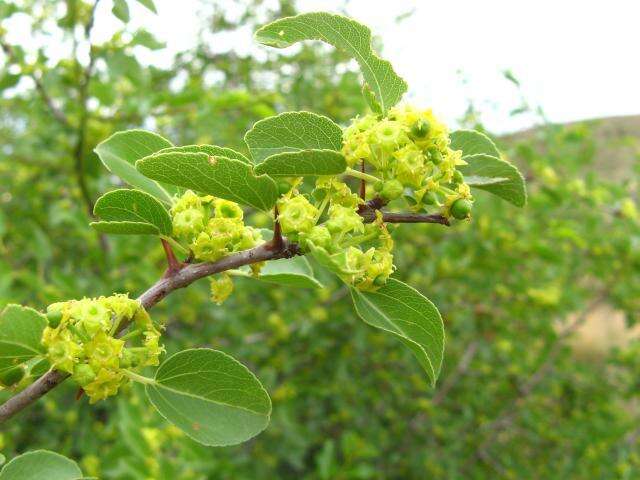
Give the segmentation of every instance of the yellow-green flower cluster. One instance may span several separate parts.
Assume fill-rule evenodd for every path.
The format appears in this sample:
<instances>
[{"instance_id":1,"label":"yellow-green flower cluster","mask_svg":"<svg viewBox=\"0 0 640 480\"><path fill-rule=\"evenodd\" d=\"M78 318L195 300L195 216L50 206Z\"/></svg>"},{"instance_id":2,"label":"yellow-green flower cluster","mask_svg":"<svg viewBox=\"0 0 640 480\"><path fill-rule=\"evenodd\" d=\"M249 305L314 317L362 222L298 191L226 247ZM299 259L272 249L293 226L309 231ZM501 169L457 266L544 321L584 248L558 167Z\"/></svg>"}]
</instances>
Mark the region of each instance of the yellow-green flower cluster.
<instances>
[{"instance_id":1,"label":"yellow-green flower cluster","mask_svg":"<svg viewBox=\"0 0 640 480\"><path fill-rule=\"evenodd\" d=\"M363 161L373 175L380 179L373 185L378 195L389 202L404 196L415 211L436 209L444 215L462 219L469 216L472 200L470 190L457 166L464 165L461 151L452 150L447 127L434 116L431 110L420 110L408 105L393 107L385 118L372 114L357 118L344 131L343 152L349 166L359 165ZM460 200L457 207L452 206Z\"/></svg>"},{"instance_id":2,"label":"yellow-green flower cluster","mask_svg":"<svg viewBox=\"0 0 640 480\"><path fill-rule=\"evenodd\" d=\"M173 233L180 239L186 242L197 260L206 261L215 261L222 257L231 253L252 248L262 241L259 230L245 225L243 219L243 211L237 203L230 201L210 196L200 196L189 190L177 198L171 210L173 229Z\"/></svg>"},{"instance_id":3,"label":"yellow-green flower cluster","mask_svg":"<svg viewBox=\"0 0 640 480\"><path fill-rule=\"evenodd\" d=\"M295 188L278 201L279 219L283 233L293 240L299 242L303 249L311 249L320 250L332 269L347 283L363 290L373 290L384 284L394 270L392 253L393 243L386 227L379 217L375 223L365 225L363 217L357 212L362 203L357 194L352 193L348 186L334 177L320 177L316 183L313 202Z\"/></svg>"},{"instance_id":4,"label":"yellow-green flower cluster","mask_svg":"<svg viewBox=\"0 0 640 480\"><path fill-rule=\"evenodd\" d=\"M163 349L159 342L160 333L145 310L137 300L129 299L127 295L117 294L109 297L91 298L55 303L47 308L47 317L49 324L43 331L42 343L47 348L47 357L52 366L56 369L70 374L72 379L80 385L93 403L115 394L123 383L127 381L126 371L139 369L148 366L159 365L159 356ZM132 322L129 332L121 338L114 338L119 326L128 321Z\"/></svg>"}]
</instances>

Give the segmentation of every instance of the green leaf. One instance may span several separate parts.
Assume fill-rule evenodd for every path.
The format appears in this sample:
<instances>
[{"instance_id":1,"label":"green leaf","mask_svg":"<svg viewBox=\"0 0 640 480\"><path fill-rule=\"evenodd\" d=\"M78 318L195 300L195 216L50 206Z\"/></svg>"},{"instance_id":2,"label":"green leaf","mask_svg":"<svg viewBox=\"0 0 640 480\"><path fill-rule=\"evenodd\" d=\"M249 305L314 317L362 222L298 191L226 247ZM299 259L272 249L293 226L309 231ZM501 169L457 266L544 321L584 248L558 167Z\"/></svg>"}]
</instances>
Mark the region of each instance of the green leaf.
<instances>
[{"instance_id":1,"label":"green leaf","mask_svg":"<svg viewBox=\"0 0 640 480\"><path fill-rule=\"evenodd\" d=\"M524 179L518 169L510 163L492 156L484 154L477 154L464 157L468 165L460 166L459 168L466 178L480 177L484 179L496 179L505 180L498 183L482 183L476 182L474 186L479 189L485 190L519 207L523 207L526 203L527 196Z\"/></svg>"},{"instance_id":2,"label":"green leaf","mask_svg":"<svg viewBox=\"0 0 640 480\"><path fill-rule=\"evenodd\" d=\"M148 193L166 203L171 203L171 197L167 190L156 182L147 178L135 169L136 161L161 150L172 146L171 142L156 134L143 130L135 129L116 133L96 146L95 151L107 169L127 183Z\"/></svg>"},{"instance_id":3,"label":"green leaf","mask_svg":"<svg viewBox=\"0 0 640 480\"><path fill-rule=\"evenodd\" d=\"M494 178L473 175L465 177L465 181L469 186L473 186L477 187L507 182L509 179L505 177L492 177Z\"/></svg>"},{"instance_id":4,"label":"green leaf","mask_svg":"<svg viewBox=\"0 0 640 480\"><path fill-rule=\"evenodd\" d=\"M462 150L464 158L468 156L479 154L484 154L498 158L500 158L500 153L493 141L487 136L480 132L472 130L458 130L450 134L450 148L453 150Z\"/></svg>"},{"instance_id":5,"label":"green leaf","mask_svg":"<svg viewBox=\"0 0 640 480\"><path fill-rule=\"evenodd\" d=\"M300 288L323 288L323 285L314 277L314 273L307 259L301 256L297 256L292 258L268 261L261 270L260 275L256 278L265 282Z\"/></svg>"},{"instance_id":6,"label":"green leaf","mask_svg":"<svg viewBox=\"0 0 640 480\"><path fill-rule=\"evenodd\" d=\"M155 4L153 0L135 0L139 3L154 13L157 14L157 10Z\"/></svg>"},{"instance_id":7,"label":"green leaf","mask_svg":"<svg viewBox=\"0 0 640 480\"><path fill-rule=\"evenodd\" d=\"M186 146L170 147L157 152L160 153L170 153L174 152L191 153L205 153L211 156L220 156L241 161L247 164L251 164L251 162L245 155L230 148L222 147L211 145L188 145Z\"/></svg>"},{"instance_id":8,"label":"green leaf","mask_svg":"<svg viewBox=\"0 0 640 480\"><path fill-rule=\"evenodd\" d=\"M37 450L28 452L14 458L4 466L0 472L0 480L34 480L38 479L55 480L78 480L84 476L77 464L72 460L56 453L45 450Z\"/></svg>"},{"instance_id":9,"label":"green leaf","mask_svg":"<svg viewBox=\"0 0 640 480\"><path fill-rule=\"evenodd\" d=\"M269 422L271 411L271 400L259 381L246 367L224 352L208 349L191 349L179 352L168 358L157 370L154 382L146 386L148 398L161 415L181 429L196 441L209 446L220 446L233 445L246 441L264 430Z\"/></svg>"},{"instance_id":10,"label":"green leaf","mask_svg":"<svg viewBox=\"0 0 640 480\"><path fill-rule=\"evenodd\" d=\"M97 200L93 213L104 220L100 222L95 222L91 225L100 231L107 233L120 233L127 234L148 233L169 236L172 232L172 223L170 215L163 205L152 196L139 190L119 189L105 194ZM116 225L108 225L113 222ZM126 230L130 227L131 231Z\"/></svg>"},{"instance_id":11,"label":"green leaf","mask_svg":"<svg viewBox=\"0 0 640 480\"><path fill-rule=\"evenodd\" d=\"M383 60L374 53L371 46L371 31L366 26L343 16L321 12L314 12L281 19L264 26L256 32L256 41L277 48L284 48L302 40L321 40L345 52L354 58L359 64L366 82L370 87L384 112L397 103L407 89L407 83L395 73L391 64L387 61Z\"/></svg>"},{"instance_id":12,"label":"green leaf","mask_svg":"<svg viewBox=\"0 0 640 480\"><path fill-rule=\"evenodd\" d=\"M436 307L426 298L413 288L395 279L389 279L386 285L373 292L361 292L351 287L352 299L358 315L367 323L394 335L410 348L426 372L434 386L440 372L444 349L444 329L441 317Z\"/></svg>"},{"instance_id":13,"label":"green leaf","mask_svg":"<svg viewBox=\"0 0 640 480\"><path fill-rule=\"evenodd\" d=\"M469 185L492 193L517 206L521 207L526 204L526 189L523 177L517 168L509 162L500 159L500 153L491 139L483 133L471 130L457 130L450 135L450 149L463 151L463 159L469 164L460 167L460 171L465 175L465 180Z\"/></svg>"},{"instance_id":14,"label":"green leaf","mask_svg":"<svg viewBox=\"0 0 640 480\"><path fill-rule=\"evenodd\" d=\"M283 153L277 154L269 157L255 167L255 172L267 174L271 176L284 176L288 177L295 176L330 175L336 175L344 172L347 166L345 158L341 153L331 150L303 150L303 151Z\"/></svg>"},{"instance_id":15,"label":"green leaf","mask_svg":"<svg viewBox=\"0 0 640 480\"><path fill-rule=\"evenodd\" d=\"M329 150L340 151L342 147L342 131L341 127L328 118L314 113L301 111L303 112L287 112L258 121L245 135L245 141L256 164L274 155L287 152L297 152L305 150Z\"/></svg>"},{"instance_id":16,"label":"green leaf","mask_svg":"<svg viewBox=\"0 0 640 480\"><path fill-rule=\"evenodd\" d=\"M159 235L158 228L147 223L124 221L98 221L90 223L90 226L100 233L121 235Z\"/></svg>"},{"instance_id":17,"label":"green leaf","mask_svg":"<svg viewBox=\"0 0 640 480\"><path fill-rule=\"evenodd\" d=\"M126 0L114 0L113 4L112 13L120 20L125 23L129 22L130 17L129 10Z\"/></svg>"},{"instance_id":18,"label":"green leaf","mask_svg":"<svg viewBox=\"0 0 640 480\"><path fill-rule=\"evenodd\" d=\"M266 175L255 176L252 166L238 160L220 156L211 156L205 153L193 153L171 152L169 153L158 153L144 158L135 164L140 172L150 178L251 206L263 210L269 210L275 203L278 197L277 187L275 181Z\"/></svg>"},{"instance_id":19,"label":"green leaf","mask_svg":"<svg viewBox=\"0 0 640 480\"><path fill-rule=\"evenodd\" d=\"M44 349L41 344L42 333L47 324L46 318L36 310L18 305L10 304L0 314L0 373L44 353Z\"/></svg>"}]
</instances>

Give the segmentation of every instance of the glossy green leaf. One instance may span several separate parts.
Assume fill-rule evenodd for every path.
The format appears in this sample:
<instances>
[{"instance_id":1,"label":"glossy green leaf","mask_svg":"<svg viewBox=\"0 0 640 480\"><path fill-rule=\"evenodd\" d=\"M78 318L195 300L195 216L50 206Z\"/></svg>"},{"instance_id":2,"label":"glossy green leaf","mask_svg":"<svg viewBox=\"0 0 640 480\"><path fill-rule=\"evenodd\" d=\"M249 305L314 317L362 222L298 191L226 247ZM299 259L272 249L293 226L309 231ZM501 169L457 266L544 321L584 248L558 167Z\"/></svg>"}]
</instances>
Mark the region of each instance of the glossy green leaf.
<instances>
[{"instance_id":1,"label":"glossy green leaf","mask_svg":"<svg viewBox=\"0 0 640 480\"><path fill-rule=\"evenodd\" d=\"M222 446L238 444L251 438L265 429L270 420L271 408L271 400L259 381L246 367L224 352L208 349L190 349L178 353L168 358L157 370L154 382L146 386L147 394L151 402L162 415L198 442L211 446Z\"/></svg>"},{"instance_id":2,"label":"glossy green leaf","mask_svg":"<svg viewBox=\"0 0 640 480\"><path fill-rule=\"evenodd\" d=\"M135 0L139 3L148 9L152 12L157 14L157 10L155 4L153 0Z\"/></svg>"},{"instance_id":3,"label":"glossy green leaf","mask_svg":"<svg viewBox=\"0 0 640 480\"><path fill-rule=\"evenodd\" d=\"M344 172L347 166L344 156L339 152L331 150L305 150L303 151L282 153L271 156L255 167L255 172L267 174L271 176L284 176L288 177L295 176L335 175Z\"/></svg>"},{"instance_id":4,"label":"glossy green leaf","mask_svg":"<svg viewBox=\"0 0 640 480\"><path fill-rule=\"evenodd\" d=\"M82 472L76 463L72 460L56 453L45 450L37 450L28 452L14 458L5 465L0 472L0 480L80 480L83 476Z\"/></svg>"},{"instance_id":5,"label":"glossy green leaf","mask_svg":"<svg viewBox=\"0 0 640 480\"><path fill-rule=\"evenodd\" d=\"M437 309L427 298L411 287L395 279L389 279L386 285L373 292L362 292L352 288L351 292L354 305L359 316L367 323L375 327L391 333L404 343L415 355L434 386L440 372L444 350L444 329L442 319Z\"/></svg>"},{"instance_id":6,"label":"glossy green leaf","mask_svg":"<svg viewBox=\"0 0 640 480\"><path fill-rule=\"evenodd\" d=\"M321 40L345 52L356 60L360 66L365 80L371 89L379 103L384 113L399 101L407 89L407 84L402 78L398 76L389 62L378 57L373 51L371 45L371 31L365 26L351 19L338 15L322 12L312 12L277 20L260 28L256 33L256 39L261 43L278 48L284 48L302 40Z\"/></svg>"},{"instance_id":7,"label":"glossy green leaf","mask_svg":"<svg viewBox=\"0 0 640 480\"><path fill-rule=\"evenodd\" d=\"M42 333L47 324L46 318L36 310L18 305L10 304L0 314L0 373L44 353L41 343Z\"/></svg>"},{"instance_id":8,"label":"glossy green leaf","mask_svg":"<svg viewBox=\"0 0 640 480\"><path fill-rule=\"evenodd\" d=\"M120 20L125 23L129 22L130 17L129 10L126 0L113 0L113 4L112 13Z\"/></svg>"},{"instance_id":9,"label":"glossy green leaf","mask_svg":"<svg viewBox=\"0 0 640 480\"><path fill-rule=\"evenodd\" d=\"M95 151L107 169L127 183L148 193L164 202L171 203L171 196L165 188L154 181L146 177L136 170L135 165L136 161L161 150L172 146L171 142L156 134L143 130L130 130L116 133L96 146Z\"/></svg>"},{"instance_id":10,"label":"glossy green leaf","mask_svg":"<svg viewBox=\"0 0 640 480\"><path fill-rule=\"evenodd\" d=\"M275 203L278 197L277 187L275 181L266 175L256 176L251 165L238 160L220 156L211 156L205 153L193 153L171 152L169 153L158 153L139 160L136 166L141 173L153 179L251 206L263 210L269 210Z\"/></svg>"},{"instance_id":11,"label":"glossy green leaf","mask_svg":"<svg viewBox=\"0 0 640 480\"><path fill-rule=\"evenodd\" d=\"M172 223L170 215L161 203L152 196L144 192L137 190L121 189L106 193L96 201L93 213L104 221L91 223L93 227L105 233L141 234L172 235Z\"/></svg>"},{"instance_id":12,"label":"glossy green leaf","mask_svg":"<svg viewBox=\"0 0 640 480\"><path fill-rule=\"evenodd\" d=\"M472 130L458 130L450 134L450 148L454 150L462 150L464 158L468 156L479 154L484 154L498 158L500 158L500 153L493 141L487 136L480 132Z\"/></svg>"},{"instance_id":13,"label":"glossy green leaf","mask_svg":"<svg viewBox=\"0 0 640 480\"><path fill-rule=\"evenodd\" d=\"M161 150L159 153L170 153L174 152L191 153L205 153L211 156L220 156L241 161L244 163L251 164L251 162L245 155L230 148L222 147L211 145L189 145L185 146L172 147Z\"/></svg>"},{"instance_id":14,"label":"glossy green leaf","mask_svg":"<svg viewBox=\"0 0 640 480\"><path fill-rule=\"evenodd\" d=\"M519 207L525 206L527 197L524 179L518 169L510 163L492 156L484 154L476 154L464 157L464 160L469 164L459 167L460 171L468 178L479 177L485 179L507 179L498 183L475 183L475 188L485 190Z\"/></svg>"},{"instance_id":15,"label":"glossy green leaf","mask_svg":"<svg viewBox=\"0 0 640 480\"><path fill-rule=\"evenodd\" d=\"M245 141L256 164L274 155L287 152L298 152L304 150L332 150L339 151L342 147L342 131L341 127L328 118L324 116L309 112L287 112L258 121L245 135Z\"/></svg>"}]
</instances>

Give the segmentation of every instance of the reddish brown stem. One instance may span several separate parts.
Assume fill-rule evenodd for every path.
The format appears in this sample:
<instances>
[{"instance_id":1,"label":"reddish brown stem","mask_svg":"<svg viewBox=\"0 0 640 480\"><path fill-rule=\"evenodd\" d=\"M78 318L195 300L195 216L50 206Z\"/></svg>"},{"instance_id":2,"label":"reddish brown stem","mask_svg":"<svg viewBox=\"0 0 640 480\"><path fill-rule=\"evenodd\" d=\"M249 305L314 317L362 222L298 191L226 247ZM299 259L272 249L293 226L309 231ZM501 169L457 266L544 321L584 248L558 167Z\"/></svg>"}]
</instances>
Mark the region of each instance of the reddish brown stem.
<instances>
[{"instance_id":1,"label":"reddish brown stem","mask_svg":"<svg viewBox=\"0 0 640 480\"><path fill-rule=\"evenodd\" d=\"M362 200L364 200L366 195L366 184L364 179L360 179L360 186L359 195ZM362 173L365 173L365 164L364 160L365 159L361 160L361 167L360 169Z\"/></svg>"}]
</instances>

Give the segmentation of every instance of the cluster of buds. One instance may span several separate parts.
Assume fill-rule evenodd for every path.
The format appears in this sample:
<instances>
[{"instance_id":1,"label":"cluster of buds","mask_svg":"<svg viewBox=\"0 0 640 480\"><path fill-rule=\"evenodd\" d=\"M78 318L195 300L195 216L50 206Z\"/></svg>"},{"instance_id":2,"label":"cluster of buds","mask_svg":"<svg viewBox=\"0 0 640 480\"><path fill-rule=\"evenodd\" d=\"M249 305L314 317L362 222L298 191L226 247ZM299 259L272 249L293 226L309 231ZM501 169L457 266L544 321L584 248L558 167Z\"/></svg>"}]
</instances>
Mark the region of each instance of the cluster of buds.
<instances>
[{"instance_id":1,"label":"cluster of buds","mask_svg":"<svg viewBox=\"0 0 640 480\"><path fill-rule=\"evenodd\" d=\"M378 195L387 202L403 197L414 211L428 211L437 212L447 217L462 219L469 218L473 200L469 188L457 167L466 163L462 158L462 151L451 150L447 127L434 116L431 110L419 110L411 106L405 105L392 108L386 117L372 114L357 118L345 129L343 141L343 153L349 166L356 166L363 162L379 180L373 186Z\"/></svg>"},{"instance_id":2,"label":"cluster of buds","mask_svg":"<svg viewBox=\"0 0 640 480\"><path fill-rule=\"evenodd\" d=\"M69 373L74 381L79 384L93 403L116 394L120 386L128 380L127 371L138 370L146 366L158 366L159 356L164 348L159 344L160 333L145 310L137 300L129 299L127 295L117 294L109 297L91 298L55 303L47 308L48 325L43 332L42 341L47 350L47 357L52 366L57 370ZM121 325L126 322L132 323L128 333L120 338L115 337Z\"/></svg>"}]
</instances>

